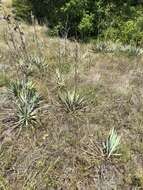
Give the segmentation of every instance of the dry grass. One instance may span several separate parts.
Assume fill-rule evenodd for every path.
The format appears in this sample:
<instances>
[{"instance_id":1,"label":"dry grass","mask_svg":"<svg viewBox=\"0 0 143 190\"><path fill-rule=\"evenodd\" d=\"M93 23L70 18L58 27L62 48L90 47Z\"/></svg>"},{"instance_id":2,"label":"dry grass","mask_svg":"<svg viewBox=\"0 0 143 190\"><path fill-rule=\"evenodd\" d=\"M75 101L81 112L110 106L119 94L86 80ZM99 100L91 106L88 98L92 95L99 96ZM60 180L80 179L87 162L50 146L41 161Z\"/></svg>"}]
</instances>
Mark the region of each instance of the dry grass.
<instances>
[{"instance_id":1,"label":"dry grass","mask_svg":"<svg viewBox=\"0 0 143 190\"><path fill-rule=\"evenodd\" d=\"M121 55L95 53L91 51L92 44L79 44L63 39L46 37L45 29L37 26L36 29L41 51L40 55L45 58L47 65L47 69L43 72L34 67L30 79L35 82L39 93L43 96L43 103L42 108L39 112L39 124L34 128L24 128L19 135L19 128L13 128L14 124L13 105L6 87L7 83L2 80L2 84L0 88L0 159L0 189L5 190L57 190L61 189L66 190L91 190L100 189L104 190L119 189L143 189L143 92L142 88L143 80L143 57L128 57ZM74 114L66 113L61 107L58 101L58 95L59 87L56 81L56 69L59 69L64 77L66 88L71 89L76 85L78 91L86 97L87 104L85 109ZM0 68L1 77L6 76L7 80L21 78L21 71L16 71L18 59L12 57L10 53L15 51L12 49L6 48L4 52L3 46L7 47L1 32L0 55L0 66L4 64L5 67ZM122 137L120 149L121 156L108 159L105 158L100 150L109 132L114 127ZM23 25L23 29L29 55L38 55L39 51L37 45L33 39L33 27ZM14 33L15 37L19 41L18 33ZM5 28L3 23L2 28Z\"/></svg>"},{"instance_id":2,"label":"dry grass","mask_svg":"<svg viewBox=\"0 0 143 190\"><path fill-rule=\"evenodd\" d=\"M2 4L7 8L11 8L12 6L12 0L1 0Z\"/></svg>"}]
</instances>

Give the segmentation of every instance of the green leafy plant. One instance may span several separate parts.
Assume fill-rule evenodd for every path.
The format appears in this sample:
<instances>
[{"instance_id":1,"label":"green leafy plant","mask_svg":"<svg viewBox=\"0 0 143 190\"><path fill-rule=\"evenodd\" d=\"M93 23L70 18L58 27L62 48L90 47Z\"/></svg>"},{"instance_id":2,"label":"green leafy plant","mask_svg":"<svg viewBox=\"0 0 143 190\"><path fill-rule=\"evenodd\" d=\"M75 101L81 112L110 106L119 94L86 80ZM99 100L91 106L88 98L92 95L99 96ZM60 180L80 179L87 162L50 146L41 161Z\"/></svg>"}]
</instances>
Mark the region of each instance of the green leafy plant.
<instances>
[{"instance_id":1,"label":"green leafy plant","mask_svg":"<svg viewBox=\"0 0 143 190\"><path fill-rule=\"evenodd\" d=\"M29 126L27 125L32 124L36 122L37 121L37 117L36 112L37 114L37 109L39 106L40 99L39 95L34 92L35 93L31 92L25 92L25 93L20 95L19 98L20 99L16 101L17 111L17 115L19 119L19 122L18 123L22 126Z\"/></svg>"},{"instance_id":2,"label":"green leafy plant","mask_svg":"<svg viewBox=\"0 0 143 190\"><path fill-rule=\"evenodd\" d=\"M76 90L70 91L66 90L64 91L59 93L58 96L61 103L64 107L67 112L74 112L81 109L85 107L85 98L76 92Z\"/></svg>"},{"instance_id":3,"label":"green leafy plant","mask_svg":"<svg viewBox=\"0 0 143 190\"><path fill-rule=\"evenodd\" d=\"M22 126L28 126L28 125L36 123L37 119L37 111L40 105L41 98L39 94L37 92L35 88L33 83L31 82L20 81L16 81L11 84L11 86L10 90L14 96L14 103L16 107L16 109L18 120L18 125Z\"/></svg>"},{"instance_id":4,"label":"green leafy plant","mask_svg":"<svg viewBox=\"0 0 143 190\"><path fill-rule=\"evenodd\" d=\"M118 154L118 151L120 143L121 137L119 136L118 135L114 128L110 131L108 138L107 138L106 142L103 143L103 149L106 156L107 154L107 158L110 158L112 156L117 156L121 154Z\"/></svg>"},{"instance_id":5,"label":"green leafy plant","mask_svg":"<svg viewBox=\"0 0 143 190\"><path fill-rule=\"evenodd\" d=\"M13 0L12 2L14 8L15 6L14 12L15 10L15 14L16 14L18 18L21 18L25 20L31 21L31 16L30 18L31 14L30 16L32 9L32 7L30 1L26 0Z\"/></svg>"},{"instance_id":6,"label":"green leafy plant","mask_svg":"<svg viewBox=\"0 0 143 190\"><path fill-rule=\"evenodd\" d=\"M130 20L128 21L121 26L121 37L122 35L121 39L124 44L130 44L131 42L135 42L139 40L140 40L140 34L141 36L140 31L140 30L137 26L137 22L134 21L134 20Z\"/></svg>"},{"instance_id":7,"label":"green leafy plant","mask_svg":"<svg viewBox=\"0 0 143 190\"><path fill-rule=\"evenodd\" d=\"M80 32L86 35L90 34L93 30L93 21L94 15L92 14L84 14L84 15L78 27Z\"/></svg>"}]
</instances>

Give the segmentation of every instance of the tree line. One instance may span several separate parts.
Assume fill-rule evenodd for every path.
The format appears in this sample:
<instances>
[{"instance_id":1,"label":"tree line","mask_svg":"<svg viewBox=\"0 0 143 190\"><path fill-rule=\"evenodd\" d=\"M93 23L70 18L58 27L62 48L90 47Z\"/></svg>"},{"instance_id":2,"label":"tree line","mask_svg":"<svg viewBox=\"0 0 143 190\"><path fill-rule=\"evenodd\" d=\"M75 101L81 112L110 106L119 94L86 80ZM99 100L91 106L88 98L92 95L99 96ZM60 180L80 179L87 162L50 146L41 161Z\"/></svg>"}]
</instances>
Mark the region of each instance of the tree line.
<instances>
[{"instance_id":1,"label":"tree line","mask_svg":"<svg viewBox=\"0 0 143 190\"><path fill-rule=\"evenodd\" d=\"M125 43L142 43L143 39L143 0L13 0L14 11L17 17L25 20L31 23L31 13L34 15L40 24L46 23L51 30L51 34L69 35L67 37L77 37L81 39L85 39L90 37L95 38L102 38L106 39L119 40Z\"/></svg>"}]
</instances>

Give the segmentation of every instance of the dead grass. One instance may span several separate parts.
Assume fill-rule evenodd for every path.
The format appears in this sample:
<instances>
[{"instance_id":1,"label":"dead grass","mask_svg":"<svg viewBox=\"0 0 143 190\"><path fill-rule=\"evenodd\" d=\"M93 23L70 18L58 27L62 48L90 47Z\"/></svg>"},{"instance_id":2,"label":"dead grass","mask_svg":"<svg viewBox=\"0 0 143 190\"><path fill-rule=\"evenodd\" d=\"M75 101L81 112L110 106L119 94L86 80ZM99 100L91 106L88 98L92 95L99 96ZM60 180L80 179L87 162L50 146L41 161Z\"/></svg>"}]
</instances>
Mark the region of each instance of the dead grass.
<instances>
[{"instance_id":1,"label":"dead grass","mask_svg":"<svg viewBox=\"0 0 143 190\"><path fill-rule=\"evenodd\" d=\"M1 3L7 8L11 8L12 6L12 0L1 0Z\"/></svg>"},{"instance_id":2,"label":"dead grass","mask_svg":"<svg viewBox=\"0 0 143 190\"><path fill-rule=\"evenodd\" d=\"M45 58L48 66L46 72L41 77L41 71L35 70L30 77L31 80L36 82L37 89L44 99L42 115L39 113L40 124L33 129L24 128L19 136L19 129L11 130L14 124L13 117L13 110L11 100L2 79L2 87L0 87L0 124L0 189L5 190L57 190L61 189L66 190L91 190L100 189L104 190L119 189L142 189L143 187L143 99L142 83L143 79L143 58L130 58L121 55L105 54L97 54L91 51L91 44L77 44L64 39L46 37L45 29L38 26L37 31L42 54ZM77 62L77 72L76 81L78 90L86 97L87 105L85 109L75 114L65 113L61 108L58 101L58 87L56 83L56 68L60 68L60 70L64 76L67 89L72 89L75 84L75 62ZM107 137L110 129L114 127L122 137L120 152L122 153L120 157L113 157L108 160L104 159L101 153L96 149L97 145L101 148L102 143ZM19 77L15 68L15 61L11 55L9 49L3 50L5 43L1 35L0 51L3 58L0 61L0 65L6 64L6 69L2 68L3 73L11 79ZM33 40L33 28L23 24L29 54L38 53L37 46Z\"/></svg>"}]
</instances>

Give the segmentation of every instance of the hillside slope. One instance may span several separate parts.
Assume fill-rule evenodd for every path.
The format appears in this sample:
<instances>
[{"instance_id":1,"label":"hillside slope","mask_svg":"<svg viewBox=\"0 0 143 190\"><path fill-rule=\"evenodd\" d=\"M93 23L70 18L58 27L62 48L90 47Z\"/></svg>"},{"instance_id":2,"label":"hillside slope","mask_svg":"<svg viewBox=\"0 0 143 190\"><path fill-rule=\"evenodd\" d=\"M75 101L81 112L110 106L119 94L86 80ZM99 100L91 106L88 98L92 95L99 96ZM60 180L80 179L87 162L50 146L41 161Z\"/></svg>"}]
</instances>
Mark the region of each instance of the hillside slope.
<instances>
[{"instance_id":1,"label":"hillside slope","mask_svg":"<svg viewBox=\"0 0 143 190\"><path fill-rule=\"evenodd\" d=\"M125 53L117 52L106 53L104 50L97 53L95 50L95 44L82 44L75 42L68 41L67 39L53 38L47 36L47 29L38 25L30 26L23 24L20 25L21 34L15 27L15 21L12 19L11 23L1 19L0 30L0 132L0 189L5 190L93 190L98 189L102 190L121 189L143 189L143 83L143 56L134 54L129 56ZM25 66L28 68L28 74L29 80L34 82L36 90L42 97L41 107L36 116L38 121L34 127L30 125L23 127L17 124L15 101L12 97L8 87L10 81L23 79ZM59 92L64 92L61 90L74 90L76 86L77 92L85 98L84 107L75 111L69 111L65 105L59 99ZM103 144L108 138L109 132L113 127L121 138L118 151L119 155L112 155L109 157ZM34 61L26 63L24 59L27 55ZM24 48L26 47L26 56Z\"/></svg>"}]
</instances>

